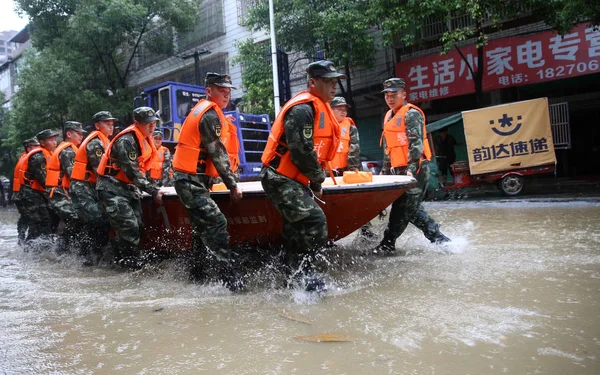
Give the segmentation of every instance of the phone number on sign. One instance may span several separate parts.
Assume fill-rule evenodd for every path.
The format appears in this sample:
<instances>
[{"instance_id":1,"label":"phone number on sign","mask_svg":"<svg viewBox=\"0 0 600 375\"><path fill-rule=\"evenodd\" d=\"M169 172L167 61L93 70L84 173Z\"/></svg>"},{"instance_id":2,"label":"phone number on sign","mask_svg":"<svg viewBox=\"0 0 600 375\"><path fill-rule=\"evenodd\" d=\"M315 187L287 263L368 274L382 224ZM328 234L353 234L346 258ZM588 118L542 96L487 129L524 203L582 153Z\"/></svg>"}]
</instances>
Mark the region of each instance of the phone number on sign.
<instances>
[{"instance_id":1,"label":"phone number on sign","mask_svg":"<svg viewBox=\"0 0 600 375\"><path fill-rule=\"evenodd\" d=\"M599 65L598 60L591 60L588 62L580 62L576 64L572 64L539 70L535 73L542 79L550 79L556 77L571 76L573 72L580 73L584 73L590 71L596 71L599 69Z\"/></svg>"}]
</instances>

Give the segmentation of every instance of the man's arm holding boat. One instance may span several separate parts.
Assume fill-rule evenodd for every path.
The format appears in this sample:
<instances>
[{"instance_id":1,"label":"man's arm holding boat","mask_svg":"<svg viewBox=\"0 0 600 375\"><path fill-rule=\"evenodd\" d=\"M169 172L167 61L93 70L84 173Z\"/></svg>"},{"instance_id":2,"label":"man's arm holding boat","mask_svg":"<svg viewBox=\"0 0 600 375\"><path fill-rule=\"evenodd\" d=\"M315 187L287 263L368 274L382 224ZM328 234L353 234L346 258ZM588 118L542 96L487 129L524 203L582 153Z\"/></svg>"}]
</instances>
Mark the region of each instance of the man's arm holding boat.
<instances>
[{"instance_id":1,"label":"man's arm holding boat","mask_svg":"<svg viewBox=\"0 0 600 375\"><path fill-rule=\"evenodd\" d=\"M353 123L350 126L350 138L348 158L348 170L362 170L362 166L360 158L360 146L359 135L357 127Z\"/></svg>"},{"instance_id":2,"label":"man's arm holding boat","mask_svg":"<svg viewBox=\"0 0 600 375\"><path fill-rule=\"evenodd\" d=\"M151 183L149 179L146 178L145 174L140 171L139 167L138 156L141 154L139 148L134 140L133 136L129 133L117 139L112 147L113 162L120 168L121 168L132 184L136 186L141 190L149 194L154 197L158 194L159 189Z\"/></svg>"}]
</instances>

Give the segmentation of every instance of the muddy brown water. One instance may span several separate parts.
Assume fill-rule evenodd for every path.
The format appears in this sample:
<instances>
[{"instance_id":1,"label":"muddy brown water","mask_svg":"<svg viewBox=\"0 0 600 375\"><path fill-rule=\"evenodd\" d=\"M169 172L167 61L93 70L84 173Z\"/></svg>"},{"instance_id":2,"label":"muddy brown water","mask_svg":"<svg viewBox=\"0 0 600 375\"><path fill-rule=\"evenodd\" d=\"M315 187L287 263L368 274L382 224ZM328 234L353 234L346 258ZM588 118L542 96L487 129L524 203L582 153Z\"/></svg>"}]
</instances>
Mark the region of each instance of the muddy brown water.
<instances>
[{"instance_id":1,"label":"muddy brown water","mask_svg":"<svg viewBox=\"0 0 600 375\"><path fill-rule=\"evenodd\" d=\"M328 277L329 291L319 299L300 291L275 287L266 268L251 277L249 292L235 296L219 285L195 285L187 282L181 263L171 259L141 273L123 273L107 268L83 268L75 257L23 251L16 243L16 212L0 211L0 374L460 374L600 374L600 200L589 200L461 202L428 203L426 207L454 242L445 246L432 246L412 227L396 244L408 254L391 258L363 258L356 255L365 244L350 236L328 253L332 263ZM318 342L296 339L300 336L311 337L322 334L335 334L346 342ZM385 223L375 219L375 228L381 232Z\"/></svg>"}]
</instances>

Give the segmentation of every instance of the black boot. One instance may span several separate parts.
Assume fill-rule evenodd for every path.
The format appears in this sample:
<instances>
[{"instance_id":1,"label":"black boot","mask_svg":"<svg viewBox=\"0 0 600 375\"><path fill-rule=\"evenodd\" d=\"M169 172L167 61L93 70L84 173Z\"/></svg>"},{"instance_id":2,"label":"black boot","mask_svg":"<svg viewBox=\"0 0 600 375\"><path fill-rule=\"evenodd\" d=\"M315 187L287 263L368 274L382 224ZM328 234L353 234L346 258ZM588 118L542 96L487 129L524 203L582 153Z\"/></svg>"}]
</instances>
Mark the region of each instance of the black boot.
<instances>
[{"instance_id":1,"label":"black boot","mask_svg":"<svg viewBox=\"0 0 600 375\"><path fill-rule=\"evenodd\" d=\"M295 273L291 277L291 281L290 286L297 285L303 288L307 292L325 293L328 290L322 276L317 273L313 262L314 260L314 255L306 255L295 268Z\"/></svg>"},{"instance_id":2,"label":"black boot","mask_svg":"<svg viewBox=\"0 0 600 375\"><path fill-rule=\"evenodd\" d=\"M126 270L133 271L141 269L143 265L142 261L136 256L125 256L120 259L117 263L117 264Z\"/></svg>"},{"instance_id":3,"label":"black boot","mask_svg":"<svg viewBox=\"0 0 600 375\"><path fill-rule=\"evenodd\" d=\"M451 242L451 239L449 238L439 231L438 231L434 237L430 239L431 242L437 244L441 244L449 242Z\"/></svg>"},{"instance_id":4,"label":"black boot","mask_svg":"<svg viewBox=\"0 0 600 375\"><path fill-rule=\"evenodd\" d=\"M133 245L129 243L122 243L117 240L118 246L118 258L115 259L117 265L127 270L138 270L143 267L143 263L139 256L139 250Z\"/></svg>"},{"instance_id":5,"label":"black boot","mask_svg":"<svg viewBox=\"0 0 600 375\"><path fill-rule=\"evenodd\" d=\"M245 286L245 282L243 273L235 269L231 269L223 278L224 283L227 288L232 292L239 292L244 290Z\"/></svg>"},{"instance_id":6,"label":"black boot","mask_svg":"<svg viewBox=\"0 0 600 375\"><path fill-rule=\"evenodd\" d=\"M395 241L393 241L389 239L384 238L378 246L371 250L370 251L370 255L385 256L392 256L396 255Z\"/></svg>"},{"instance_id":7,"label":"black boot","mask_svg":"<svg viewBox=\"0 0 600 375\"><path fill-rule=\"evenodd\" d=\"M224 264L219 266L219 275L220 279L228 289L232 292L238 292L243 290L245 286L245 282L243 273L234 266Z\"/></svg>"},{"instance_id":8,"label":"black boot","mask_svg":"<svg viewBox=\"0 0 600 375\"><path fill-rule=\"evenodd\" d=\"M374 232L372 231L370 227L368 227L364 226L360 228L360 236L366 239L371 240L375 238L376 236Z\"/></svg>"},{"instance_id":9,"label":"black boot","mask_svg":"<svg viewBox=\"0 0 600 375\"><path fill-rule=\"evenodd\" d=\"M306 292L310 292L323 293L327 291L327 288L325 283L322 277L316 274L312 274L314 275L306 276L304 278L304 282L305 290Z\"/></svg>"}]
</instances>

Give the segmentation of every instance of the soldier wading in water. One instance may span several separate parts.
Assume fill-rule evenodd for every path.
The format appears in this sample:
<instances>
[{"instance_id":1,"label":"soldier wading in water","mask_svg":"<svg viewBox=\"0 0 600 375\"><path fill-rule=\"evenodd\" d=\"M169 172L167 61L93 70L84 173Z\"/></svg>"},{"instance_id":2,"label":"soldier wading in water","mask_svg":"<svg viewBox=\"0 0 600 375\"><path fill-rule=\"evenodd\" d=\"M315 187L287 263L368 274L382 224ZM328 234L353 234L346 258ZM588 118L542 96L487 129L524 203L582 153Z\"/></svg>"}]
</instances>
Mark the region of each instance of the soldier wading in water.
<instances>
[{"instance_id":1,"label":"soldier wading in water","mask_svg":"<svg viewBox=\"0 0 600 375\"><path fill-rule=\"evenodd\" d=\"M281 214L283 222L282 234L283 238L286 264L294 282L300 282L306 291L325 291L324 281L317 275L314 263L316 255L326 245L328 228L325 215L313 198L322 196L322 183L325 179L324 169L334 158L339 146L340 130L329 103L335 96L338 80L346 77L338 72L331 61L319 61L310 64L307 69L308 77L308 89L299 93L285 104L273 124L262 158L261 182L266 195Z\"/></svg>"}]
</instances>

